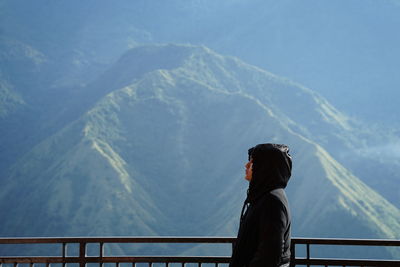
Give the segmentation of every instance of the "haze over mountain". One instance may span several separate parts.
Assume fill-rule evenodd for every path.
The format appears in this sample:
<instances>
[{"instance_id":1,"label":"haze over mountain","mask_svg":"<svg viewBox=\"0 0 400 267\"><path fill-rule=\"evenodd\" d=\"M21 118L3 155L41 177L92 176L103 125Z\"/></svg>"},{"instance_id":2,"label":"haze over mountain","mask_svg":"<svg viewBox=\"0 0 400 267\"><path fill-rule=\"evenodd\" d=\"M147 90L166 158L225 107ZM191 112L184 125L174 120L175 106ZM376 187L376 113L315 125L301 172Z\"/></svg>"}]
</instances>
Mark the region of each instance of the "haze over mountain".
<instances>
[{"instance_id":1,"label":"haze over mountain","mask_svg":"<svg viewBox=\"0 0 400 267\"><path fill-rule=\"evenodd\" d=\"M346 115L320 94L287 78L283 78L234 58L218 54L205 46L183 45L157 45L149 43L162 41L204 43L226 54L235 54L269 70L283 68L273 56L276 50L262 46L278 33L292 35L295 30L285 31L292 23L277 18L280 9L290 13L315 3L310 1L299 9L289 0L272 5L271 1L253 1L267 11L255 12L253 6L241 1L214 3L204 1L170 2L166 4L147 1L121 1L118 5L98 1L74 2L44 2L1 1L0 72L0 215L0 236L143 235L236 235L239 214L247 185L242 177L248 147L263 142L287 143L291 147L294 160L294 174L288 190L294 213L294 236L306 236L380 238L399 238L400 229L399 158L394 145L399 142L397 135L373 128ZM259 41L237 42L246 31L265 28L250 25L266 25L267 35L257 34ZM300 70L292 76L301 81L305 77L326 87L316 89L324 93L327 87L326 77L297 76ZM323 57L317 56L305 66L321 66ZM383 257L397 252L382 250L368 253ZM365 0L367 13L372 11L373 3ZM361 252L347 251L348 255L361 255ZM385 2L382 9L395 3ZM294 53L290 47L279 48ZM316 10L327 8L317 4ZM215 27L217 21L225 26ZM299 51L299 58L307 55ZM360 1L349 1L353 6ZM282 25L276 28L267 25Z\"/></svg>"},{"instance_id":2,"label":"haze over mountain","mask_svg":"<svg viewBox=\"0 0 400 267\"><path fill-rule=\"evenodd\" d=\"M400 3L396 0L348 0L330 1L308 0L303 1L285 0L280 1L260 0L211 1L207 0L180 1L174 0L165 3L158 1L120 1L116 4L105 1L70 1L62 3L42 0L38 2L8 1L2 0L2 29L3 34L38 44L45 49L54 51L54 45L62 44L58 52L64 57L72 57L79 62L81 70L95 61L96 63L115 60L115 56L124 53L127 46L147 42L162 42L202 44L210 47L221 53L237 56L250 63L295 80L321 93L332 103L352 116L356 116L370 123L384 124L387 126L398 125L396 115L399 111L397 103L393 100L399 97L396 89L400 84L400 79L396 72L399 68L400 56L400 38L396 31L400 25Z\"/></svg>"}]
</instances>

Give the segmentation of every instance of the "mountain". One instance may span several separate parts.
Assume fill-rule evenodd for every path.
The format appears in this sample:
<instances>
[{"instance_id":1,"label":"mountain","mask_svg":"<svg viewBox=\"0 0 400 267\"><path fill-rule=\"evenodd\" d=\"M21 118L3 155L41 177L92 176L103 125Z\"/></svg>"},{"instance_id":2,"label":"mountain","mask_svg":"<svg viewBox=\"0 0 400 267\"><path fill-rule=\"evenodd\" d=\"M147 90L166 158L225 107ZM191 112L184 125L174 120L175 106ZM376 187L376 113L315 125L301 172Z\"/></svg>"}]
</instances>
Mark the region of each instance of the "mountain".
<instances>
[{"instance_id":1,"label":"mountain","mask_svg":"<svg viewBox=\"0 0 400 267\"><path fill-rule=\"evenodd\" d=\"M296 121L304 136L320 144L336 159L364 182L382 195L400 209L399 179L400 159L396 149L400 144L397 121L398 107L397 103L399 79L396 73L400 55L398 51L399 39L396 33L399 26L399 2L386 0L378 1L369 0L333 1L322 3L317 0L295 1L291 0L273 1L248 0L222 1L199 0L158 2L120 0L117 4L99 0L57 2L45 0L31 2L2 0L0 4L0 31L2 45L2 60L0 94L7 99L7 104L2 104L0 110L14 109L23 100L25 109L0 125L1 135L10 137L0 142L1 149L8 152L1 155L0 169L4 169L34 145L42 141L62 128L64 121L55 116L55 121L50 121L47 114L63 112L57 107L65 107L64 100L74 102L75 96L90 86L99 87L93 83L105 71L128 49L142 44L159 43L188 43L205 45L222 54L236 56L247 62L305 85L324 97L318 100L323 102L324 113L335 112L332 106L340 110L342 114L331 114L326 119L333 119L334 123L319 125L317 121L308 120L305 111L299 103L293 102L283 110L293 120L303 114L301 121ZM77 118L82 111L77 103L75 115L68 114L62 118L69 121ZM27 55L33 58L33 62L25 59ZM84 96L90 103L94 98ZM32 92L28 97L21 92ZM280 103L287 97L282 94Z\"/></svg>"},{"instance_id":2,"label":"mountain","mask_svg":"<svg viewBox=\"0 0 400 267\"><path fill-rule=\"evenodd\" d=\"M247 185L242 176L248 147L264 142L286 143L291 147L294 163L293 177L287 190L293 212L293 235L322 237L400 238L400 211L359 179L330 155L319 141L324 139L345 147L346 136L352 138L352 122L319 95L302 86L231 57L222 56L205 47L172 44L140 46L125 53L115 64L96 80L70 94L71 99L65 99L64 106L46 117L59 126L53 126L54 132L38 143L16 161L5 173L0 183L0 236L153 235L236 235L238 218ZM390 257L392 252L383 250L367 253L380 257ZM340 252L346 255L360 255L367 252L350 250Z\"/></svg>"}]
</instances>

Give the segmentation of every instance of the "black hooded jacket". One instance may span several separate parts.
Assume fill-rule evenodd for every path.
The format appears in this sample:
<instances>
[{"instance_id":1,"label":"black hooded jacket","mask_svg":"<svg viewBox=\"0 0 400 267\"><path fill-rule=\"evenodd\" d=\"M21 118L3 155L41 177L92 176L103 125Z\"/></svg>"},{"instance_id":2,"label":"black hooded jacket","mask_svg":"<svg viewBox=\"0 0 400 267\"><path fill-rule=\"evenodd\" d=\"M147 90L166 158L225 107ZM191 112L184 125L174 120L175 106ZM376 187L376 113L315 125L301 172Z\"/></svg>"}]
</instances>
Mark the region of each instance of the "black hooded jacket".
<instances>
[{"instance_id":1,"label":"black hooded jacket","mask_svg":"<svg viewBox=\"0 0 400 267\"><path fill-rule=\"evenodd\" d=\"M258 267L279 266L289 262L290 258L290 245L291 217L287 198L284 190L291 175L292 162L289 153L289 149L286 145L270 144L261 144L249 149L249 159L253 158L253 173L248 192L242 211L238 236L234 246L231 260L230 267Z\"/></svg>"}]
</instances>

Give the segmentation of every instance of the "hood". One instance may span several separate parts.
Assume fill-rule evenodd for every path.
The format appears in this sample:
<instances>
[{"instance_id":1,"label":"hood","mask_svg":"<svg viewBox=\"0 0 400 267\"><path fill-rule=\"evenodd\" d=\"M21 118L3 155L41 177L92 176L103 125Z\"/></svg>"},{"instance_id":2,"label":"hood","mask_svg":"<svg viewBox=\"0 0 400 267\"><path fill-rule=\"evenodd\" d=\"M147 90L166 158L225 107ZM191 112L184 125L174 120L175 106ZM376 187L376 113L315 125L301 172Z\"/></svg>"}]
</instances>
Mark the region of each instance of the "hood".
<instances>
[{"instance_id":1,"label":"hood","mask_svg":"<svg viewBox=\"0 0 400 267\"><path fill-rule=\"evenodd\" d=\"M281 144L272 144L268 143L266 144L260 144L249 149L249 159L253 158L253 175L249 184L248 197L248 202L253 202L266 193L278 188L285 188L291 175L292 161L289 151L289 147Z\"/></svg>"}]
</instances>

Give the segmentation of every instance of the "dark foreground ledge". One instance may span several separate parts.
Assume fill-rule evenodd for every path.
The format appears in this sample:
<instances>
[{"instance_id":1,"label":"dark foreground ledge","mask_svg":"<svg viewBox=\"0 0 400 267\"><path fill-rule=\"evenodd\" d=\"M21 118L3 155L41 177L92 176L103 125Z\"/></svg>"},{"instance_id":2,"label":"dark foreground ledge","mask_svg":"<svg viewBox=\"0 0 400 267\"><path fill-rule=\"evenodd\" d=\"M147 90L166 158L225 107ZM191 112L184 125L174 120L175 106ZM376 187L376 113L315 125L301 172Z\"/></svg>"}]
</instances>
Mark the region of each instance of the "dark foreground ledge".
<instances>
[{"instance_id":1,"label":"dark foreground ledge","mask_svg":"<svg viewBox=\"0 0 400 267\"><path fill-rule=\"evenodd\" d=\"M115 263L117 267L122 263L131 263L133 267L140 263L147 263L149 267L156 263L160 263L168 267L169 265L178 263L183 267L187 264L196 264L200 267L202 264L211 263L217 266L229 263L231 257L227 256L146 256L142 255L138 256L118 256L104 255L104 245L114 243L145 244L171 244L175 243L194 244L232 244L237 240L233 237L166 237L155 236L151 237L56 237L10 238L0 238L0 254L1 252L1 246L20 244L30 245L39 244L59 244L61 248L60 256L0 256L0 267L4 265L11 265L16 267L20 264L28 264L32 267L36 264L44 264L48 267L52 264L61 264L65 267L66 264L80 264L80 267L84 267L89 263L97 263L102 267L104 263ZM292 257L291 266L383 266L387 267L396 266L400 266L400 259L396 260L380 259L350 259L328 258L315 258L311 256L311 246L358 246L365 247L374 246L400 248L400 240L368 239L347 239L325 238L292 238ZM95 243L98 247L98 256L87 256L87 246ZM77 245L79 250L76 256L67 256L67 247L73 244ZM305 252L303 257L299 257L295 254L299 246L305 247Z\"/></svg>"}]
</instances>

